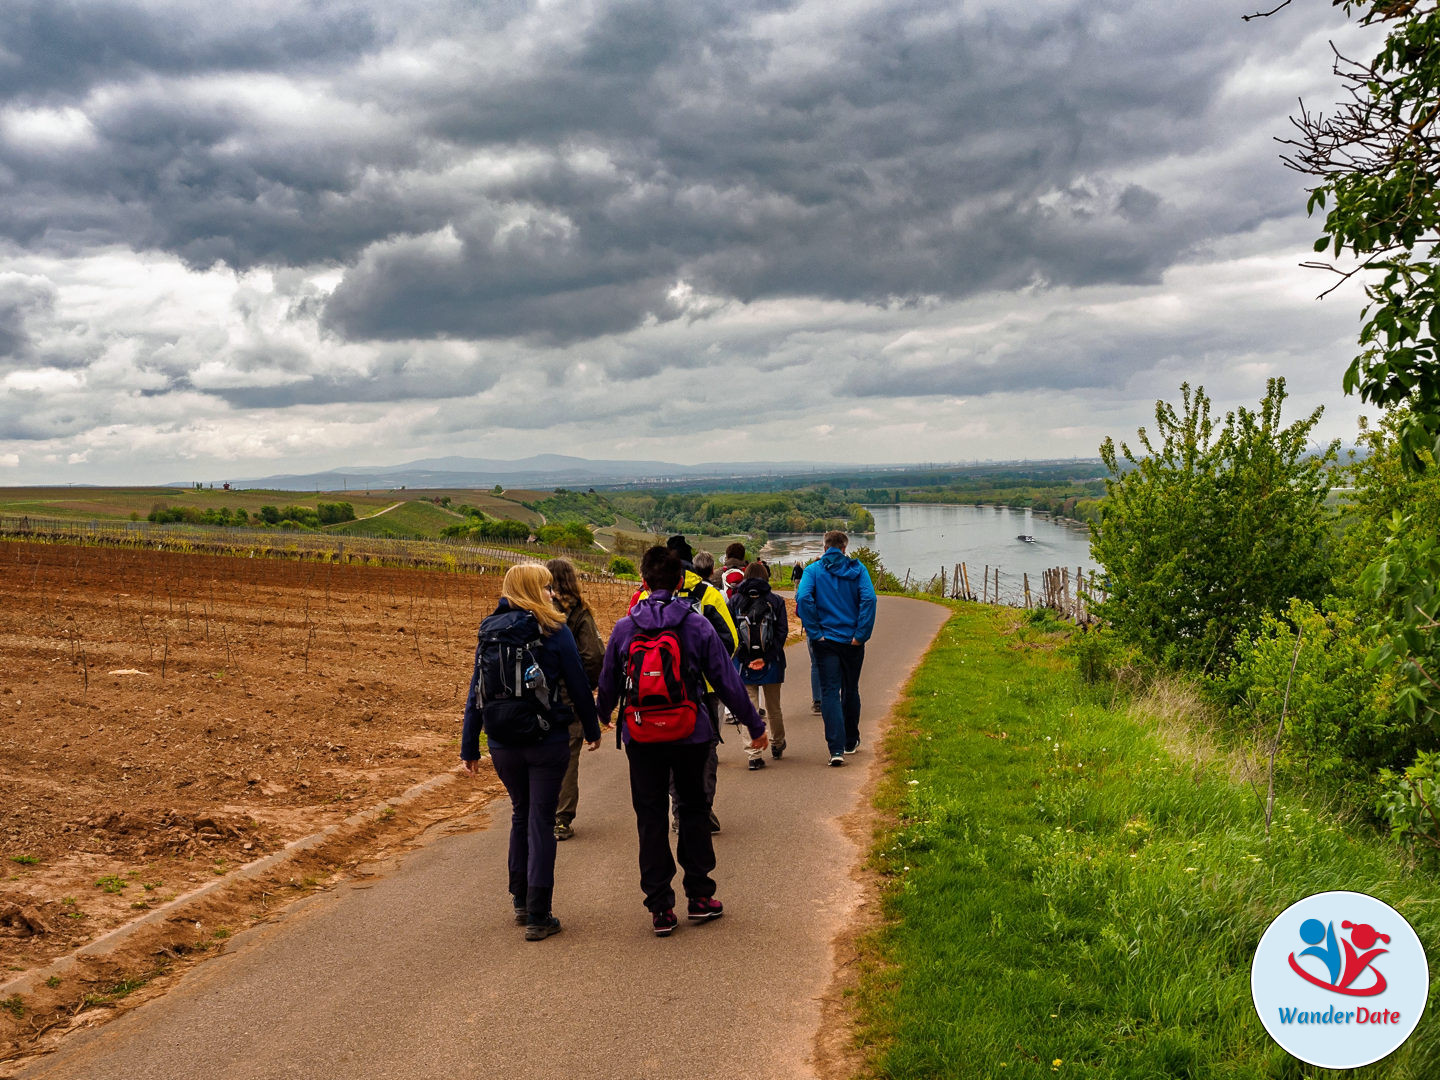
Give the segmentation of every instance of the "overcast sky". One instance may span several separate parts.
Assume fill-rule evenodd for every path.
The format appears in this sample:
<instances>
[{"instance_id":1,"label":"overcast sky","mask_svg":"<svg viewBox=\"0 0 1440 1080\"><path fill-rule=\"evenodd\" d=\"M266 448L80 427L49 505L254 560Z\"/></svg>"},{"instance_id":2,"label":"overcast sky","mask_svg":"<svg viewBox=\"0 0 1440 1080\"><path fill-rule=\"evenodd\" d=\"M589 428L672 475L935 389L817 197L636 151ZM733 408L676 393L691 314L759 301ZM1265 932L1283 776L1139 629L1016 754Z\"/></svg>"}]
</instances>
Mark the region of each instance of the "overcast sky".
<instances>
[{"instance_id":1,"label":"overcast sky","mask_svg":"<svg viewBox=\"0 0 1440 1080\"><path fill-rule=\"evenodd\" d=\"M541 452L679 461L785 459L879 462L1094 455L1105 435L1130 436L1183 381L1205 384L1220 410L1260 399L1268 375L1288 378L1294 415L1326 404L1325 436L1352 437L1361 406L1338 389L1358 331L1361 294L1352 286L1318 302L1324 273L1300 268L1319 229L1304 213L1304 181L1277 160L1295 102L1333 103L1329 41L1363 53L1367 43L1322 0L1300 0L1272 19L1241 22L1253 3L1118 0L724 0L718 3L484 0L244 0L4 0L0 23L0 484L209 480L459 454L513 458Z\"/></svg>"}]
</instances>

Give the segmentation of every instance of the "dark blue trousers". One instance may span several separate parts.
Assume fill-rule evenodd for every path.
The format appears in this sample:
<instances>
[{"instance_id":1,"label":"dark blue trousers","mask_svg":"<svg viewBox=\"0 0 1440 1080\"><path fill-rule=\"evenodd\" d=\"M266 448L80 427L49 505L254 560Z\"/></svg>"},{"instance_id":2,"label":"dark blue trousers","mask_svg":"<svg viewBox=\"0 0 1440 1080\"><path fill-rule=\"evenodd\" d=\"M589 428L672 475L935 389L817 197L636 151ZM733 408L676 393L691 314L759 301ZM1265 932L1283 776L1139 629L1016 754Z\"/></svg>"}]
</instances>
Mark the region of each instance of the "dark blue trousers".
<instances>
[{"instance_id":1,"label":"dark blue trousers","mask_svg":"<svg viewBox=\"0 0 1440 1080\"><path fill-rule=\"evenodd\" d=\"M549 914L553 892L556 843L554 833L555 815L560 789L569 761L569 737L533 745L505 747L491 742L489 747L496 770L512 801L512 818L508 858L509 888L516 906L525 906L533 923Z\"/></svg>"},{"instance_id":2,"label":"dark blue trousers","mask_svg":"<svg viewBox=\"0 0 1440 1080\"><path fill-rule=\"evenodd\" d=\"M859 680L864 658L864 645L843 644L822 639L814 642L813 647L819 673L822 716L828 750L831 755L841 754L858 743L860 710Z\"/></svg>"}]
</instances>

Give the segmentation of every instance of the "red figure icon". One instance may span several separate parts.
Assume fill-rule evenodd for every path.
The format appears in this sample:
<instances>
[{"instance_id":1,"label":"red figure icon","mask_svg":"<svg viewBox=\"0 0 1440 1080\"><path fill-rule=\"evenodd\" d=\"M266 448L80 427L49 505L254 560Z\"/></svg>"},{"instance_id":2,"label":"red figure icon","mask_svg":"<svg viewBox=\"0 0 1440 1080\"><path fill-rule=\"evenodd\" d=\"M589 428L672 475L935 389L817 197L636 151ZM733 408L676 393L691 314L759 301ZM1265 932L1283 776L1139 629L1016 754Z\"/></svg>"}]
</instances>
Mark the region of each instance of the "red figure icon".
<instances>
[{"instance_id":1,"label":"red figure icon","mask_svg":"<svg viewBox=\"0 0 1440 1080\"><path fill-rule=\"evenodd\" d=\"M1384 949L1371 948L1377 940L1390 944L1389 935L1379 933L1369 924L1353 924L1347 920L1342 922L1342 929L1352 929L1350 941L1341 940L1346 956L1343 975L1339 985L1348 988L1374 958L1388 951ZM1383 976L1377 969L1376 974L1381 989L1386 984ZM1357 948L1365 951L1356 955Z\"/></svg>"}]
</instances>

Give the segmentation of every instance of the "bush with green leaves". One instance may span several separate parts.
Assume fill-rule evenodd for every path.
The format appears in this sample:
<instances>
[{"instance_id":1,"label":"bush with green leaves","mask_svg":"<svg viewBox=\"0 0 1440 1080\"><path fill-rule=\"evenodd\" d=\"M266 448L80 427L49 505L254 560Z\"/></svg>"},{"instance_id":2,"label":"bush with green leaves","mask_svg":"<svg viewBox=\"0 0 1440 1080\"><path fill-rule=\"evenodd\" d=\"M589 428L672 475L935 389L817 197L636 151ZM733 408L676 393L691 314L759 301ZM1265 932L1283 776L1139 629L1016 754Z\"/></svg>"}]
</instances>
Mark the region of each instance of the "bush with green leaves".
<instances>
[{"instance_id":1,"label":"bush with green leaves","mask_svg":"<svg viewBox=\"0 0 1440 1080\"><path fill-rule=\"evenodd\" d=\"M1382 767L1398 767L1409 761L1416 750L1410 727L1395 711L1393 679L1365 662L1371 640L1354 613L1342 609L1322 610L1305 601L1293 600L1283 617L1264 615L1256 632L1243 631L1236 642L1236 659L1224 676L1213 679L1208 688L1225 705L1236 728L1256 739L1266 754L1273 742L1283 710L1285 722L1276 757L1277 768L1299 779L1310 780L1366 806L1373 801L1375 772Z\"/></svg>"},{"instance_id":2,"label":"bush with green leaves","mask_svg":"<svg viewBox=\"0 0 1440 1080\"><path fill-rule=\"evenodd\" d=\"M574 549L587 549L594 546L594 535L589 526L579 521L571 521L561 524L548 524L540 527L534 532L538 543L550 546Z\"/></svg>"},{"instance_id":3,"label":"bush with green leaves","mask_svg":"<svg viewBox=\"0 0 1440 1080\"><path fill-rule=\"evenodd\" d=\"M1379 776L1380 793L1375 808L1389 825L1393 837L1431 860L1440 859L1440 753L1420 752L1413 763L1398 773L1383 769Z\"/></svg>"},{"instance_id":4,"label":"bush with green leaves","mask_svg":"<svg viewBox=\"0 0 1440 1080\"><path fill-rule=\"evenodd\" d=\"M607 570L612 574L619 576L634 576L638 573L636 565L631 559L617 554L610 559Z\"/></svg>"},{"instance_id":5,"label":"bush with green leaves","mask_svg":"<svg viewBox=\"0 0 1440 1080\"><path fill-rule=\"evenodd\" d=\"M885 568L880 559L879 553L867 546L862 546L850 552L853 557L859 559L869 572L873 586L879 592L901 592L904 584L894 573Z\"/></svg>"},{"instance_id":6,"label":"bush with green leaves","mask_svg":"<svg viewBox=\"0 0 1440 1080\"><path fill-rule=\"evenodd\" d=\"M1293 596L1318 602L1327 588L1330 515L1326 508L1328 473L1339 443L1314 453L1308 440L1323 410L1283 427L1284 379L1271 379L1258 409L1237 408L1219 426L1211 417L1211 402L1201 387L1181 386L1181 410L1161 400L1156 407L1156 439L1141 427L1139 454L1107 437L1100 451L1109 474L1101 521L1092 532L1092 555L1107 571L1109 598L1095 610L1126 643L1138 647L1148 658L1177 668L1200 671L1223 670L1239 633L1258 628L1262 615L1282 612Z\"/></svg>"}]
</instances>

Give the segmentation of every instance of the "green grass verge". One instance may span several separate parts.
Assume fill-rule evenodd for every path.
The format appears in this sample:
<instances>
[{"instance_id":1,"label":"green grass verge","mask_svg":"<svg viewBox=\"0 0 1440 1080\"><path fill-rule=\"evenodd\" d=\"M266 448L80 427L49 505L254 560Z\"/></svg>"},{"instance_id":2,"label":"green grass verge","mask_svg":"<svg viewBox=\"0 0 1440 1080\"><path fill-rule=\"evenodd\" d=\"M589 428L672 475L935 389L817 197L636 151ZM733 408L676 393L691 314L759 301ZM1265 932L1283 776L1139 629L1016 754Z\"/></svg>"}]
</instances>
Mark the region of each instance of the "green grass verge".
<instances>
[{"instance_id":1,"label":"green grass verge","mask_svg":"<svg viewBox=\"0 0 1440 1080\"><path fill-rule=\"evenodd\" d=\"M1300 1065L1270 1041L1254 1012L1248 983L1252 954L1269 920L1310 893L1344 888L1374 894L1406 915L1424 943L1440 942L1440 882L1407 866L1397 850L1367 828L1305 806L1296 795L1281 796L1268 843L1256 793L1230 777L1222 762L1172 754L1152 723L1079 684L1055 646L1062 638L1021 627L1017 612L959 604L915 678L887 742L893 760L876 798L890 821L877 840L871 864L884 878L886 925L867 942L868 969L858 994L859 1039L870 1048L870 1074L888 1078L955 1077L1298 1078L1342 1075ZM1386 1060L1346 1076L1423 1078L1440 1077L1440 1027L1427 1015L1406 1045Z\"/></svg>"}]
</instances>

